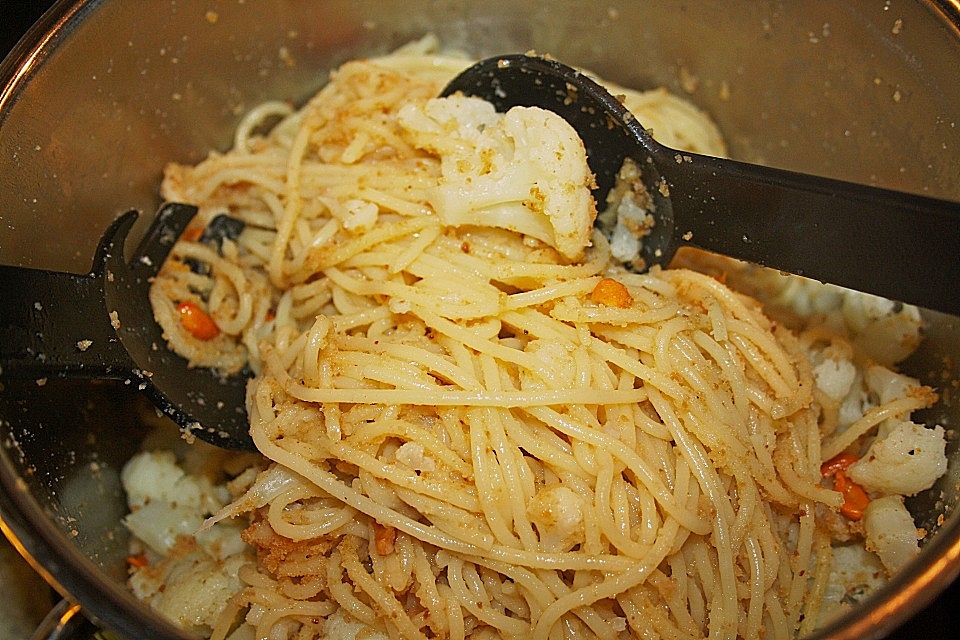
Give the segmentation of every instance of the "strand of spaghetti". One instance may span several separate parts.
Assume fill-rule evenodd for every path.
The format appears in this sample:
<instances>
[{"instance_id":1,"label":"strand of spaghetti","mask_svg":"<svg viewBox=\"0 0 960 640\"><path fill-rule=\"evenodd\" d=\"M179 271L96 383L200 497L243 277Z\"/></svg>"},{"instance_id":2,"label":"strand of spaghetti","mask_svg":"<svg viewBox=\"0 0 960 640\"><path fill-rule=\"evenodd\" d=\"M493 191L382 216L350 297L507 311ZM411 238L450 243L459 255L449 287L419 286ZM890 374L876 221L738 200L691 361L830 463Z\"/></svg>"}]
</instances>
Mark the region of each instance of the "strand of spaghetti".
<instances>
[{"instance_id":1,"label":"strand of spaghetti","mask_svg":"<svg viewBox=\"0 0 960 640\"><path fill-rule=\"evenodd\" d=\"M617 405L638 403L648 398L646 389L598 391L589 389L513 391L491 392L487 391L435 390L405 389L372 389L312 388L292 381L285 389L293 397L306 402L321 403L378 404L399 404L433 406L452 406L518 408L578 404L601 405Z\"/></svg>"},{"instance_id":2,"label":"strand of spaghetti","mask_svg":"<svg viewBox=\"0 0 960 640\"><path fill-rule=\"evenodd\" d=\"M697 329L693 334L693 340L696 345L712 358L715 363L721 368L723 374L727 381L726 385L729 391L733 396L734 404L742 420L747 420L749 415L749 402L745 392L746 384L743 367L731 354L718 343L717 339Z\"/></svg>"},{"instance_id":3,"label":"strand of spaghetti","mask_svg":"<svg viewBox=\"0 0 960 640\"><path fill-rule=\"evenodd\" d=\"M270 192L281 193L285 192L285 185L281 176L276 178L254 170L239 168L234 169L222 169L211 176L203 186L203 189L197 192L195 198L200 201L211 197L218 188L224 185L247 183L257 185Z\"/></svg>"},{"instance_id":4,"label":"strand of spaghetti","mask_svg":"<svg viewBox=\"0 0 960 640\"><path fill-rule=\"evenodd\" d=\"M480 391L481 387L478 382L466 371L443 356L414 345L400 344L358 336L349 336L339 335L336 340L338 348L347 349L363 350L373 353L382 353L408 362L415 363L430 373L451 383L463 389Z\"/></svg>"},{"instance_id":5,"label":"strand of spaghetti","mask_svg":"<svg viewBox=\"0 0 960 640\"><path fill-rule=\"evenodd\" d=\"M432 213L431 209L423 204L399 198L379 190L370 188L360 189L357 194L360 198L374 203L385 209L390 210L402 215L411 217L426 216Z\"/></svg>"},{"instance_id":6,"label":"strand of spaghetti","mask_svg":"<svg viewBox=\"0 0 960 640\"><path fill-rule=\"evenodd\" d=\"M368 443L381 442L390 437L396 437L408 442L415 442L424 447L425 453L436 459L441 463L451 468L463 477L469 477L471 470L470 466L430 431L424 428L405 420L395 419L383 419L365 423L362 429L355 432L344 439L344 445L353 445L358 450Z\"/></svg>"},{"instance_id":7,"label":"strand of spaghetti","mask_svg":"<svg viewBox=\"0 0 960 640\"><path fill-rule=\"evenodd\" d=\"M599 276L568 281L510 295L503 308L509 310L538 305L565 296L580 296L593 290L599 280Z\"/></svg>"},{"instance_id":8,"label":"strand of spaghetti","mask_svg":"<svg viewBox=\"0 0 960 640\"><path fill-rule=\"evenodd\" d=\"M745 640L760 640L760 626L762 621L763 599L763 585L764 559L759 545L754 537L750 536L745 539L745 545L751 578L749 596L746 612L746 629L744 635Z\"/></svg>"},{"instance_id":9,"label":"strand of spaghetti","mask_svg":"<svg viewBox=\"0 0 960 640\"><path fill-rule=\"evenodd\" d=\"M336 285L353 294L366 297L381 296L395 299L409 306L424 307L431 304L438 310L438 314L454 319L477 319L496 315L500 312L502 292L487 283L445 283L440 279L429 281L422 280L415 285L406 285L399 281L384 280L376 281L363 281L352 277L332 266L323 273Z\"/></svg>"},{"instance_id":10,"label":"strand of spaghetti","mask_svg":"<svg viewBox=\"0 0 960 640\"><path fill-rule=\"evenodd\" d=\"M592 351L605 360L630 373L645 383L660 389L669 396L675 399L681 399L685 394L680 385L662 373L632 357L625 351L587 334L587 345ZM565 325L536 310L527 308L519 312L507 312L502 315L503 322L536 336L549 338L553 336L562 335L576 341L576 330Z\"/></svg>"},{"instance_id":11,"label":"strand of spaghetti","mask_svg":"<svg viewBox=\"0 0 960 640\"><path fill-rule=\"evenodd\" d=\"M591 328L594 335L604 340L617 343L622 346L642 352L653 353L656 331L653 327L640 327L629 326L624 328L601 325L597 325Z\"/></svg>"},{"instance_id":12,"label":"strand of spaghetti","mask_svg":"<svg viewBox=\"0 0 960 640\"><path fill-rule=\"evenodd\" d=\"M464 562L458 558L452 558L446 567L447 582L453 593L458 599L463 607L468 611L478 620L503 633L516 637L528 631L529 625L524 621L510 618L492 609L487 602L485 607L482 599L478 602L477 594L470 592L463 578Z\"/></svg>"},{"instance_id":13,"label":"strand of spaghetti","mask_svg":"<svg viewBox=\"0 0 960 640\"><path fill-rule=\"evenodd\" d=\"M351 585L344 583L342 579L343 565L342 555L339 549L335 549L326 564L326 574L328 589L332 597L343 610L359 621L371 627L375 627L378 617L372 607L357 598Z\"/></svg>"},{"instance_id":14,"label":"strand of spaghetti","mask_svg":"<svg viewBox=\"0 0 960 640\"><path fill-rule=\"evenodd\" d=\"M900 417L927 406L931 403L929 397L924 394L904 397L867 410L861 418L857 420L844 431L827 442L823 443L821 456L823 461L831 459L846 449L876 426L886 420Z\"/></svg>"},{"instance_id":15,"label":"strand of spaghetti","mask_svg":"<svg viewBox=\"0 0 960 640\"><path fill-rule=\"evenodd\" d=\"M235 335L239 334L248 322L252 313L252 301L241 294L248 289L247 278L243 270L225 260L205 245L193 242L183 242L177 244L175 249L172 253L179 259L187 260L192 259L209 265L218 278L222 278L229 282L238 302L237 308L233 312L233 317L228 317L223 313L215 313L217 324L222 331Z\"/></svg>"},{"instance_id":16,"label":"strand of spaghetti","mask_svg":"<svg viewBox=\"0 0 960 640\"><path fill-rule=\"evenodd\" d=\"M304 268L315 273L341 263L353 256L379 244L392 240L409 236L435 224L435 220L428 216L406 218L398 222L381 224L361 235L338 244L332 248L307 248L308 255L304 263Z\"/></svg>"},{"instance_id":17,"label":"strand of spaghetti","mask_svg":"<svg viewBox=\"0 0 960 640\"><path fill-rule=\"evenodd\" d=\"M276 608L272 608L264 613L260 619L258 626L266 629L270 629L280 620L284 618L291 617L300 616L308 618L315 617L325 617L330 615L330 607L328 603L324 602L297 601L293 602L288 601L284 606Z\"/></svg>"},{"instance_id":18,"label":"strand of spaghetti","mask_svg":"<svg viewBox=\"0 0 960 640\"><path fill-rule=\"evenodd\" d=\"M815 564L813 582L808 591L808 596L805 603L799 631L799 636L804 637L813 632L819 622L819 614L821 606L829 581L833 559L833 551L828 534L818 530L814 532L815 537L813 554Z\"/></svg>"},{"instance_id":19,"label":"strand of spaghetti","mask_svg":"<svg viewBox=\"0 0 960 640\"><path fill-rule=\"evenodd\" d=\"M262 125L264 121L270 118L284 118L290 116L294 111L289 104L279 101L267 101L253 108L243 117L238 125L235 133L233 149L241 153L250 153L249 142L254 130Z\"/></svg>"},{"instance_id":20,"label":"strand of spaghetti","mask_svg":"<svg viewBox=\"0 0 960 640\"><path fill-rule=\"evenodd\" d=\"M561 620L565 619L571 623L576 623L578 617L588 628L588 634L578 633L571 636L581 638L603 638L611 640L618 638L618 634L609 622L602 617L599 612L588 607L579 607L566 612ZM552 602L568 595L577 587L581 586L582 580L574 579L574 588L569 587L556 572L541 572L540 577L542 582L553 594ZM579 625L572 624L564 626L578 628ZM594 578L591 574L586 580ZM557 631L557 625L553 631ZM582 630L581 626L578 631Z\"/></svg>"},{"instance_id":21,"label":"strand of spaghetti","mask_svg":"<svg viewBox=\"0 0 960 640\"><path fill-rule=\"evenodd\" d=\"M625 450L609 436L599 431L585 428L548 407L527 407L523 410L550 427L558 430L578 440L602 447L627 466L656 498L659 504L674 518L690 530L702 535L709 531L709 525L703 518L677 504L674 498L665 488L659 478L636 452Z\"/></svg>"},{"instance_id":22,"label":"strand of spaghetti","mask_svg":"<svg viewBox=\"0 0 960 640\"><path fill-rule=\"evenodd\" d=\"M587 570L621 571L632 565L628 559L608 555L584 557L574 553L533 553L495 547L488 549L480 549L472 545L465 544L438 531L381 505L342 483L331 473L295 454L288 452L272 442L260 424L261 420L258 415L251 414L251 436L259 450L267 457L287 467L315 484L325 492L382 523L393 527L434 546L463 554L477 555L481 552L488 556L521 565L537 568L572 570L582 569ZM258 390L256 404L258 414L265 409L271 410L272 403L266 390Z\"/></svg>"},{"instance_id":23,"label":"strand of spaghetti","mask_svg":"<svg viewBox=\"0 0 960 640\"><path fill-rule=\"evenodd\" d=\"M495 261L486 260L464 252L464 246L470 248L469 243L441 236L413 265L421 264L425 267L441 268L446 265L451 265L485 279L509 283L521 279L529 279L541 282L553 280L569 280L592 277L602 271L605 263L596 257L591 257L587 262L570 265L536 262L524 262L507 258Z\"/></svg>"},{"instance_id":24,"label":"strand of spaghetti","mask_svg":"<svg viewBox=\"0 0 960 640\"><path fill-rule=\"evenodd\" d=\"M582 588L556 600L544 610L534 626L532 634L533 640L547 640L553 626L563 614L575 608L588 606L601 599L614 597L643 582L668 553L673 537L680 525L677 521L671 519L665 524L663 532L646 558L620 574L607 578L596 584Z\"/></svg>"},{"instance_id":25,"label":"strand of spaghetti","mask_svg":"<svg viewBox=\"0 0 960 640\"><path fill-rule=\"evenodd\" d=\"M379 478L386 480L395 485L445 502L454 507L470 512L480 512L480 506L475 497L463 491L457 491L453 485L437 480L431 480L428 476L413 474L406 468L381 462L377 457L349 446L341 441L327 444L331 453L338 459L353 464Z\"/></svg>"},{"instance_id":26,"label":"strand of spaghetti","mask_svg":"<svg viewBox=\"0 0 960 640\"><path fill-rule=\"evenodd\" d=\"M341 333L369 325L378 321L387 319L391 317L391 313L388 307L376 307L351 314L331 316L336 332Z\"/></svg>"},{"instance_id":27,"label":"strand of spaghetti","mask_svg":"<svg viewBox=\"0 0 960 640\"><path fill-rule=\"evenodd\" d=\"M286 201L284 213L277 227L277 232L267 269L271 282L278 288L283 288L286 280L283 268L287 245L294 227L295 222L301 210L302 202L299 190L300 168L310 140L310 128L305 126L298 132L288 158L285 189Z\"/></svg>"},{"instance_id":28,"label":"strand of spaghetti","mask_svg":"<svg viewBox=\"0 0 960 640\"><path fill-rule=\"evenodd\" d=\"M740 336L748 340L755 345L767 357L760 359L764 367L772 367L786 384L789 389L796 389L799 383L795 366L781 345L777 343L772 333L763 331L753 322L747 322L739 320L728 320L727 325L731 341L734 341L734 336ZM758 370L764 378L773 376L770 374L764 374L762 370ZM771 385L776 389L776 385Z\"/></svg>"},{"instance_id":29,"label":"strand of spaghetti","mask_svg":"<svg viewBox=\"0 0 960 640\"><path fill-rule=\"evenodd\" d=\"M432 376L416 363L405 362L392 357L355 351L339 350L332 359L332 363L343 377L358 382L362 387L384 385L400 389L417 389L429 391L437 387L436 381ZM328 385L309 384L313 387L323 387ZM370 385L370 382L381 384Z\"/></svg>"},{"instance_id":30,"label":"strand of spaghetti","mask_svg":"<svg viewBox=\"0 0 960 640\"><path fill-rule=\"evenodd\" d=\"M622 309L602 306L594 307L577 304L565 304L565 300L550 311L550 316L563 322L578 323L599 323L617 326L653 324L665 321L677 315L681 311L677 305L668 303L652 308L636 308Z\"/></svg>"},{"instance_id":31,"label":"strand of spaghetti","mask_svg":"<svg viewBox=\"0 0 960 640\"><path fill-rule=\"evenodd\" d=\"M749 340L742 332L734 332L730 337L730 343L736 346L739 352L750 366L773 391L777 398L785 398L790 397L792 392L797 390L796 384L792 385L773 367L769 366L765 361L763 354L753 341Z\"/></svg>"},{"instance_id":32,"label":"strand of spaghetti","mask_svg":"<svg viewBox=\"0 0 960 640\"><path fill-rule=\"evenodd\" d=\"M387 265L389 273L398 273L409 268L411 263L424 252L426 248L434 242L439 236L442 229L439 224L433 227L429 227L422 231L416 239Z\"/></svg>"},{"instance_id":33,"label":"strand of spaghetti","mask_svg":"<svg viewBox=\"0 0 960 640\"><path fill-rule=\"evenodd\" d=\"M396 626L398 631L405 637L427 640L426 636L418 629L397 599L371 576L355 556L343 557L343 567L353 582L354 588L358 588L370 596L381 615L381 618Z\"/></svg>"}]
</instances>

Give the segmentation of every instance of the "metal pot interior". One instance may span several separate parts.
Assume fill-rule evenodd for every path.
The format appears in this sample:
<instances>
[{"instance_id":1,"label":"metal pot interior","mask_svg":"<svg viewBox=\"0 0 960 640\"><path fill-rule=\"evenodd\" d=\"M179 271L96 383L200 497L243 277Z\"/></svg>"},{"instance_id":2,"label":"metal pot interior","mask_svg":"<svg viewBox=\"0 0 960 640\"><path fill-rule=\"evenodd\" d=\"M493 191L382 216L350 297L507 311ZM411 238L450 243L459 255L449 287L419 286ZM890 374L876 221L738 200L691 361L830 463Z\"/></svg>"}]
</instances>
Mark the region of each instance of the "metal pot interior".
<instances>
[{"instance_id":1,"label":"metal pot interior","mask_svg":"<svg viewBox=\"0 0 960 640\"><path fill-rule=\"evenodd\" d=\"M245 110L270 97L300 103L324 83L328 71L349 58L387 51L425 33L435 33L446 46L480 56L535 49L638 89L664 85L711 113L728 140L732 157L802 171L960 200L960 97L958 11L952 3L683 2L519 2L513 1L299 2L292 0L208 4L150 0L135 3L103 0L60 4L0 68L0 141L0 263L82 272L88 268L99 233L118 213L133 208L154 212L162 167L167 161L196 162L210 149L228 148L234 125ZM5 382L0 398L0 469L5 495L0 507L25 546L94 616L129 636L178 637L177 632L140 608L124 590L126 533L119 521L126 509L117 474L127 458L140 448L156 421L133 390L122 384L48 380L46 384ZM950 471L935 487L909 504L922 526L937 533L913 566L865 605L828 630L835 638L881 632L916 610L960 570L960 522L951 513L958 500L960 453L955 439L949 444ZM956 363L960 361L960 325L956 318L929 314L928 340L904 369L940 390L944 399L927 417L951 430L960 418ZM900 605L892 597L904 587L912 596Z\"/></svg>"}]
</instances>

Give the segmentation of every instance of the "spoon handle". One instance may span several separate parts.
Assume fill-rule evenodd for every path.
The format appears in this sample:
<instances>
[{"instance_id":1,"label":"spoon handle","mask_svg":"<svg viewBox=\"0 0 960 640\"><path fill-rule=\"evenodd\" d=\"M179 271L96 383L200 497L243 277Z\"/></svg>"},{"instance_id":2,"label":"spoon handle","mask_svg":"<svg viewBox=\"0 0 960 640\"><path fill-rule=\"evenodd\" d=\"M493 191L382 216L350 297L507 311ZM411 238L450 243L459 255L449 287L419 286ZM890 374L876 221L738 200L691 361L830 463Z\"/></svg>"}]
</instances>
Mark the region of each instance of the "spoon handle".
<instances>
[{"instance_id":1,"label":"spoon handle","mask_svg":"<svg viewBox=\"0 0 960 640\"><path fill-rule=\"evenodd\" d=\"M670 157L657 163L670 187L675 223L675 241L819 280L960 316L960 204L793 172L693 154L669 151Z\"/></svg>"},{"instance_id":2,"label":"spoon handle","mask_svg":"<svg viewBox=\"0 0 960 640\"><path fill-rule=\"evenodd\" d=\"M120 378L130 374L133 366L114 329L105 308L101 277L94 275L81 275L0 265L0 374L23 378L36 377L40 379L51 375Z\"/></svg>"}]
</instances>

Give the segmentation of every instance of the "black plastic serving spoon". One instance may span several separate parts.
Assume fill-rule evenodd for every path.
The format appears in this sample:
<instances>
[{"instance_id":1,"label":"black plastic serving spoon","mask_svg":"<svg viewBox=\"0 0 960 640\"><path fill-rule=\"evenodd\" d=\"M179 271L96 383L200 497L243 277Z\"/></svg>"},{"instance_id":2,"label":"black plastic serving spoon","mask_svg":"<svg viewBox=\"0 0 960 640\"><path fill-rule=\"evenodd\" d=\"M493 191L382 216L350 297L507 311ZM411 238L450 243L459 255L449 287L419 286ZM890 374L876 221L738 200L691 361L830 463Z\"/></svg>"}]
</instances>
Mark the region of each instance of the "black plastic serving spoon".
<instances>
[{"instance_id":1,"label":"black plastic serving spoon","mask_svg":"<svg viewBox=\"0 0 960 640\"><path fill-rule=\"evenodd\" d=\"M189 367L187 361L169 349L148 300L148 288L174 243L197 212L195 207L173 203L162 207L129 263L124 260L124 244L138 213L131 211L116 219L102 236L89 276L0 265L0 377L36 378L41 384L46 377L61 376L119 379L142 389L160 410L175 420L184 431L223 448L254 450L244 404L247 372L226 376L210 369Z\"/></svg>"},{"instance_id":2,"label":"black plastic serving spoon","mask_svg":"<svg viewBox=\"0 0 960 640\"><path fill-rule=\"evenodd\" d=\"M960 204L919 196L674 150L659 144L615 97L583 73L553 60L525 55L509 55L486 59L465 70L444 89L443 96L461 93L490 100L500 112L515 106L536 106L555 112L569 122L584 141L589 164L597 179L596 201L602 203L626 157L632 158L642 170L642 179L655 204L655 226L643 242L642 257L646 265L667 264L679 247L685 244L811 278L960 316Z\"/></svg>"}]
</instances>

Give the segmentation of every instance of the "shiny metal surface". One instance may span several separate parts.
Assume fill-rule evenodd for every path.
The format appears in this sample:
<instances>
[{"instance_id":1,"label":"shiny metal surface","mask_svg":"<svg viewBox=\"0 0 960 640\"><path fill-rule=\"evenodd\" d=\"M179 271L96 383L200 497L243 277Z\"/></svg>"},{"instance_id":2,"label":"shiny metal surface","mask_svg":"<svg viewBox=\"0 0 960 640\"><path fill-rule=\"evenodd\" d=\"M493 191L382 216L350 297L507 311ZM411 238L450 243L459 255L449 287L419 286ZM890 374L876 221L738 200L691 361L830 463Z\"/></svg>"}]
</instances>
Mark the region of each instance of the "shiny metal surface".
<instances>
[{"instance_id":1,"label":"shiny metal surface","mask_svg":"<svg viewBox=\"0 0 960 640\"><path fill-rule=\"evenodd\" d=\"M299 103L324 83L327 71L348 58L384 51L431 31L447 45L480 56L534 49L640 89L661 85L683 94L715 117L738 159L941 197L960 199L960 35L955 21L960 13L954 0L927 3L898 0L850 3L722 1L521 2L514 0L305 1L93 0L60 3L0 67L0 263L79 271L89 264L100 231L119 213L130 208L155 211L161 170L166 161L196 162L210 149L226 148L239 115L266 97ZM182 636L141 608L123 588L126 535L119 521L124 509L116 472L147 434L137 419L133 394L107 384L81 387L52 380L47 386L9 384L0 395L0 508L7 531L99 620L131 637L177 638ZM948 477L909 505L932 534L919 559L882 591L817 637L867 639L884 634L936 595L960 571L960 520L954 511L960 484L960 452L952 441ZM944 402L927 417L955 430L960 416L956 363L960 362L960 328L955 318L931 314L928 340L907 371L942 389Z\"/></svg>"}]
</instances>

